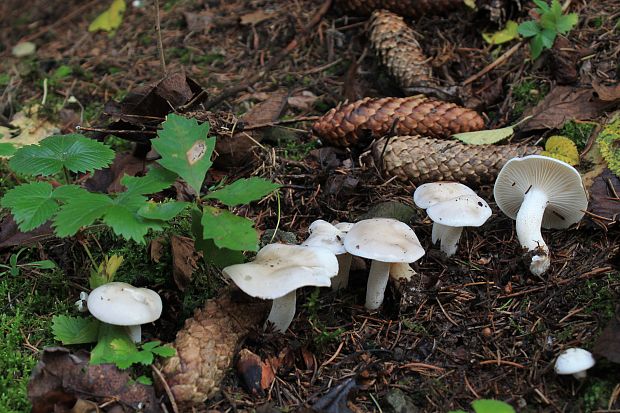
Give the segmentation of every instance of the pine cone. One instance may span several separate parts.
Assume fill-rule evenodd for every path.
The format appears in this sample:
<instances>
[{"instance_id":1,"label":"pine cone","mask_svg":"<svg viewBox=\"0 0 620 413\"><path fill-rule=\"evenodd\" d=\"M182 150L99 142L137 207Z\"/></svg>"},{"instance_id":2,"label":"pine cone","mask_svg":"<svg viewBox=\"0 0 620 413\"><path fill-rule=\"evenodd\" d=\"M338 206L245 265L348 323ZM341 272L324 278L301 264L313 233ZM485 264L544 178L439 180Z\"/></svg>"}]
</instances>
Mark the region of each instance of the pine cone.
<instances>
[{"instance_id":1,"label":"pine cone","mask_svg":"<svg viewBox=\"0 0 620 413\"><path fill-rule=\"evenodd\" d=\"M218 298L207 302L204 308L196 310L193 318L186 320L184 328L179 331L173 345L177 351L176 355L165 360L161 366L161 370L177 402L182 405L190 405L202 403L218 391L219 384L230 366L240 339L249 332L250 328L257 325L265 315L268 305L265 301L253 301L248 304L249 297L244 297L246 302L238 302L229 292Z\"/></svg>"},{"instance_id":2,"label":"pine cone","mask_svg":"<svg viewBox=\"0 0 620 413\"><path fill-rule=\"evenodd\" d=\"M540 153L543 149L536 146L516 145L467 145L460 142L440 140L415 136L398 136L379 140L373 144L372 153L376 164L389 176L396 176L399 180L412 182L416 184L445 180L454 181L473 186L494 182L497 175L507 160L515 157Z\"/></svg>"},{"instance_id":3,"label":"pine cone","mask_svg":"<svg viewBox=\"0 0 620 413\"><path fill-rule=\"evenodd\" d=\"M456 9L463 8L464 5L463 0L337 0L336 4L341 8L359 15L364 16L370 15L374 10L385 9L403 16L412 17L418 17L423 15L440 14L444 14Z\"/></svg>"},{"instance_id":4,"label":"pine cone","mask_svg":"<svg viewBox=\"0 0 620 413\"><path fill-rule=\"evenodd\" d=\"M377 10L372 13L370 25L370 41L381 61L387 68L390 75L394 77L402 89L416 86L426 86L435 84L432 79L432 70L416 38L414 31L407 25L402 17L385 10Z\"/></svg>"},{"instance_id":5,"label":"pine cone","mask_svg":"<svg viewBox=\"0 0 620 413\"><path fill-rule=\"evenodd\" d=\"M377 99L365 98L344 106L333 108L314 123L313 128L315 134L323 138L326 143L336 146L348 146L355 145L358 141L373 138L382 137L392 130L393 124L398 119L395 130L396 135L422 135L434 138L446 138L453 134L479 130L484 127L484 122L481 116L473 110L461 107L453 103L449 103L421 96L400 98L390 97Z\"/></svg>"}]
</instances>

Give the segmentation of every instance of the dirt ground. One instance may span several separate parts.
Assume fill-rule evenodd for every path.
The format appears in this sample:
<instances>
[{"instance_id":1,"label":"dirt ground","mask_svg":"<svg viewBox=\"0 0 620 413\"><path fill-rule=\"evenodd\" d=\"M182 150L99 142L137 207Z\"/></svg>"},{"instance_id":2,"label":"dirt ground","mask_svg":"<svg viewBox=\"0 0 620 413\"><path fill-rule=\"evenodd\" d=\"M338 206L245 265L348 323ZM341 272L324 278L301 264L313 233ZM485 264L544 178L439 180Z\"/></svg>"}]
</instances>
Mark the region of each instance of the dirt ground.
<instances>
[{"instance_id":1,"label":"dirt ground","mask_svg":"<svg viewBox=\"0 0 620 413\"><path fill-rule=\"evenodd\" d=\"M601 356L585 382L555 375L552 362L564 348L575 347L592 348L604 327L615 317L620 291L620 235L614 225L605 230L586 218L578 227L562 231L542 231L552 251L552 268L542 277L532 276L521 258L513 221L501 213L492 200L492 186L475 188L494 211L485 227L465 230L456 256L446 260L430 242L431 223L420 209L415 211L411 195L416 183L386 179L368 160L366 147L339 149L324 147L310 132L310 120L267 128L250 161L220 163L215 177L261 175L282 183L279 228L305 239L308 225L315 219L354 221L381 202L397 201L428 253L413 266L421 277L409 284L391 285L382 310L370 313L363 308L367 263L357 261L349 289L338 293L306 289L298 295L298 314L286 335L253 331L241 345L264 358L277 357L287 360L265 395L249 395L232 369L218 394L195 411L292 411L313 405L341 383L348 385L341 393L353 412L444 412L457 408L467 409L472 400L490 398L504 400L523 412L620 412L620 369ZM372 53L365 30L366 18L331 7L307 32L303 31L326 3L319 0L275 1L161 0L161 28L167 72L182 71L205 89L209 108L239 116L281 91L299 99L290 101L280 120L319 116L346 99L404 95ZM101 1L5 0L0 6L0 74L8 74L10 80L0 88L0 123L5 123L23 107L42 101L44 90L41 82L62 65L71 66L72 74L49 82L47 93L48 115L68 133L78 125L106 128L100 117L106 101L123 99L136 86L162 78L152 0L144 0L140 8L128 3L122 24L114 35L87 32L88 25L104 8ZM463 81L478 74L511 47L489 47L479 34L498 30L508 19L523 21L532 5L517 1L504 1L498 18L491 9L463 10L415 19L414 27L440 86L457 102L482 112L488 128L508 126L537 104L558 81L562 60L547 52L531 63L526 42L500 65L463 86ZM570 1L570 10L580 14L579 26L567 36L565 48L575 51L576 84L584 83L584 72L612 82L620 79L620 1ZM173 309L149 332L155 337L173 341L184 295L169 281L157 286ZM261 231L274 228L279 217L276 202L272 198L245 211ZM33 58L14 59L10 48L22 39L38 45ZM514 136L513 141L534 143L558 131L553 129ZM80 266L73 262L67 270L77 280ZM603 112L591 122L604 124L607 115ZM295 39L299 41L281 57L279 53ZM393 400L404 395L402 411ZM579 147L584 152L592 130ZM80 105L67 101L73 95ZM330 412L347 410L332 406Z\"/></svg>"}]
</instances>

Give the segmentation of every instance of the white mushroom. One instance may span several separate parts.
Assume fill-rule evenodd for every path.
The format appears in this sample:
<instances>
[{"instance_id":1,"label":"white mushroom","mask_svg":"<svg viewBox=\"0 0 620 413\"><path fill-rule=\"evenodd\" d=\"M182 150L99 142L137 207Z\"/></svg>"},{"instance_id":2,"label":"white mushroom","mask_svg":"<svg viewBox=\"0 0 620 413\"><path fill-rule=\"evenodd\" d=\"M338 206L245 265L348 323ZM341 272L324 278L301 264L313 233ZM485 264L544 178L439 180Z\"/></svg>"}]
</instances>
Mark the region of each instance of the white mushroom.
<instances>
[{"instance_id":1,"label":"white mushroom","mask_svg":"<svg viewBox=\"0 0 620 413\"><path fill-rule=\"evenodd\" d=\"M542 275L550 266L549 250L541 234L541 227L562 229L580 221L587 207L588 201L579 172L568 164L559 160L539 155L531 155L521 158L514 158L508 161L499 173L494 188L494 197L499 208L509 217L516 220L516 233L521 246L529 251L534 251L529 270L536 275Z\"/></svg>"},{"instance_id":2,"label":"white mushroom","mask_svg":"<svg viewBox=\"0 0 620 413\"><path fill-rule=\"evenodd\" d=\"M354 225L345 237L344 244L347 251L351 254L372 260L367 287L365 307L370 310L378 309L383 302L385 289L388 281L391 263L411 263L416 261L424 255L424 251L414 231L407 225L397 220L388 218L374 218L360 221Z\"/></svg>"},{"instance_id":3,"label":"white mushroom","mask_svg":"<svg viewBox=\"0 0 620 413\"><path fill-rule=\"evenodd\" d=\"M338 260L332 252L324 248L281 244L268 244L258 252L254 261L248 263L229 266L223 269L223 273L234 281L237 286L247 294L254 297L273 300L271 311L267 321L273 323L278 331L283 332L287 330L294 317L296 308L296 289L306 286L314 286L325 287L331 285L331 280L338 272Z\"/></svg>"},{"instance_id":4,"label":"white mushroom","mask_svg":"<svg viewBox=\"0 0 620 413\"><path fill-rule=\"evenodd\" d=\"M141 342L141 325L155 321L161 316L163 306L160 296L154 291L144 288L138 288L123 282L111 282L100 286L93 290L88 297L87 302L88 309L93 316L101 321L112 325L127 326L130 337L135 342Z\"/></svg>"},{"instance_id":5,"label":"white mushroom","mask_svg":"<svg viewBox=\"0 0 620 413\"><path fill-rule=\"evenodd\" d=\"M589 351L579 348L569 348L561 353L556 360L554 368L555 372L560 375L566 375L571 374L576 378L581 379L587 376L586 370L594 366L595 361L592 355Z\"/></svg>"},{"instance_id":6,"label":"white mushroom","mask_svg":"<svg viewBox=\"0 0 620 413\"><path fill-rule=\"evenodd\" d=\"M345 232L339 229L335 226L323 220L316 220L309 227L310 236L300 245L326 248L335 254L338 260L339 271L337 275L331 279L331 288L336 291L347 287L352 257L345 249L343 243Z\"/></svg>"}]
</instances>

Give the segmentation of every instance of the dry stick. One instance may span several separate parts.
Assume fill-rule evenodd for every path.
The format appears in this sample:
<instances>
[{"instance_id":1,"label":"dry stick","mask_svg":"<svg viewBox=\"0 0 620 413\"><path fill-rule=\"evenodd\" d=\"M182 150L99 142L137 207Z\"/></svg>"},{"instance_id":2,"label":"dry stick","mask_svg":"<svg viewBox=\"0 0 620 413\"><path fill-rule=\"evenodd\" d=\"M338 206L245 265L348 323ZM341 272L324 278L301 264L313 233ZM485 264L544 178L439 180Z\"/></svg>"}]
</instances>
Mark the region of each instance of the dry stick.
<instances>
[{"instance_id":1,"label":"dry stick","mask_svg":"<svg viewBox=\"0 0 620 413\"><path fill-rule=\"evenodd\" d=\"M463 86L470 84L498 66L502 64L511 56L521 47L522 43L517 43L509 49L497 59L493 62L485 67L479 72L477 74L473 75L468 78L463 82Z\"/></svg>"},{"instance_id":2,"label":"dry stick","mask_svg":"<svg viewBox=\"0 0 620 413\"><path fill-rule=\"evenodd\" d=\"M228 98L234 96L252 85L262 78L268 73L297 47L307 35L311 32L312 28L320 22L331 6L333 0L326 0L321 7L309 22L285 48L281 50L267 62L263 69L243 83L223 91L220 95L208 101L204 105L206 110L210 109L222 102Z\"/></svg>"},{"instance_id":3,"label":"dry stick","mask_svg":"<svg viewBox=\"0 0 620 413\"><path fill-rule=\"evenodd\" d=\"M159 369L155 365L151 365L151 369L155 374L164 388L165 391L169 399L172 408L174 413L178 413L180 412L173 394L165 378Z\"/></svg>"},{"instance_id":4,"label":"dry stick","mask_svg":"<svg viewBox=\"0 0 620 413\"><path fill-rule=\"evenodd\" d=\"M289 119L281 120L253 125L243 127L243 131L253 130L262 128L275 126L292 123L296 123L306 121L313 121L318 120L321 116L307 116L305 117L300 117L293 119Z\"/></svg>"},{"instance_id":5,"label":"dry stick","mask_svg":"<svg viewBox=\"0 0 620 413\"><path fill-rule=\"evenodd\" d=\"M157 45L158 50L159 54L160 63L164 78L166 75L166 66L162 39L160 21L160 13L159 0L155 0L156 18Z\"/></svg>"}]
</instances>

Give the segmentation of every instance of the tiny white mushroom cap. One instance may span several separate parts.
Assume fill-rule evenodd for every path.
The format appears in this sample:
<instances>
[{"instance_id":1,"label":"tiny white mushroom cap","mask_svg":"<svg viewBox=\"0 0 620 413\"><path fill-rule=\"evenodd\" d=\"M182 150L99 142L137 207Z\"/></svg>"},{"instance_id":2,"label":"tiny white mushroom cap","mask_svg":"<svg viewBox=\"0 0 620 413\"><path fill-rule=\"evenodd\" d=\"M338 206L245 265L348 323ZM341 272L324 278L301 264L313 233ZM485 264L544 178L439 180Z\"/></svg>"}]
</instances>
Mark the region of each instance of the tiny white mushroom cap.
<instances>
[{"instance_id":1,"label":"tiny white mushroom cap","mask_svg":"<svg viewBox=\"0 0 620 413\"><path fill-rule=\"evenodd\" d=\"M463 195L436 203L426 209L428 216L435 222L445 226L456 227L463 227L467 226L478 227L484 224L493 213L485 200L474 194L475 195Z\"/></svg>"},{"instance_id":2,"label":"tiny white mushroom cap","mask_svg":"<svg viewBox=\"0 0 620 413\"><path fill-rule=\"evenodd\" d=\"M464 195L477 195L474 191L465 185L455 182L435 182L433 183L427 183L419 186L416 189L413 196L414 202L419 208L426 209L439 202L443 201Z\"/></svg>"},{"instance_id":3,"label":"tiny white mushroom cap","mask_svg":"<svg viewBox=\"0 0 620 413\"><path fill-rule=\"evenodd\" d=\"M344 245L347 251L353 255L388 263L413 263L423 256L425 252L413 230L406 223L390 218L373 218L357 222L345 236Z\"/></svg>"},{"instance_id":4,"label":"tiny white mushroom cap","mask_svg":"<svg viewBox=\"0 0 620 413\"><path fill-rule=\"evenodd\" d=\"M348 233L353 226L355 225L354 223L346 222L335 223L334 225L336 228L345 233Z\"/></svg>"},{"instance_id":5,"label":"tiny white mushroom cap","mask_svg":"<svg viewBox=\"0 0 620 413\"><path fill-rule=\"evenodd\" d=\"M224 268L223 273L232 279L239 288L249 295L263 299L276 299L282 297L298 288L306 286L314 286L325 287L331 284L330 278L338 274L338 262L335 254L325 248L282 244L268 244L258 252L254 261L242 264L236 264Z\"/></svg>"},{"instance_id":6,"label":"tiny white mushroom cap","mask_svg":"<svg viewBox=\"0 0 620 413\"><path fill-rule=\"evenodd\" d=\"M560 375L565 375L572 374L579 378L585 377L585 371L594 366L595 361L592 355L589 351L579 348L569 348L561 353L556 360L554 368L555 372Z\"/></svg>"},{"instance_id":7,"label":"tiny white mushroom cap","mask_svg":"<svg viewBox=\"0 0 620 413\"><path fill-rule=\"evenodd\" d=\"M109 324L123 326L133 326L152 322L156 320L161 316L162 308L162 301L160 297L156 292L146 288L138 288L123 282L112 282L100 286L96 288L89 294L87 302L88 310L93 316L99 320Z\"/></svg>"},{"instance_id":8,"label":"tiny white mushroom cap","mask_svg":"<svg viewBox=\"0 0 620 413\"><path fill-rule=\"evenodd\" d=\"M539 155L531 155L519 158L513 158L508 160L498 175L494 188L494 198L499 208L510 218L515 219L523 202L525 194L534 187L545 192L548 198L548 204L544 212L541 227L561 229L566 228L580 221L588 204L586 193L579 172L569 164L553 158Z\"/></svg>"},{"instance_id":9,"label":"tiny white mushroom cap","mask_svg":"<svg viewBox=\"0 0 620 413\"><path fill-rule=\"evenodd\" d=\"M346 252L343 242L345 233L326 221L322 220L316 220L308 228L310 235L301 245L305 246L320 247L328 249L332 252L337 255L345 254Z\"/></svg>"}]
</instances>

